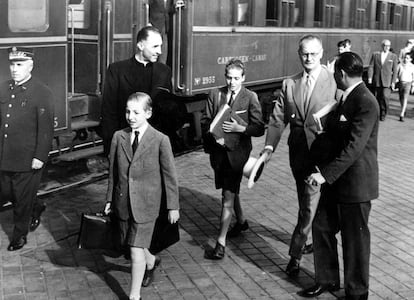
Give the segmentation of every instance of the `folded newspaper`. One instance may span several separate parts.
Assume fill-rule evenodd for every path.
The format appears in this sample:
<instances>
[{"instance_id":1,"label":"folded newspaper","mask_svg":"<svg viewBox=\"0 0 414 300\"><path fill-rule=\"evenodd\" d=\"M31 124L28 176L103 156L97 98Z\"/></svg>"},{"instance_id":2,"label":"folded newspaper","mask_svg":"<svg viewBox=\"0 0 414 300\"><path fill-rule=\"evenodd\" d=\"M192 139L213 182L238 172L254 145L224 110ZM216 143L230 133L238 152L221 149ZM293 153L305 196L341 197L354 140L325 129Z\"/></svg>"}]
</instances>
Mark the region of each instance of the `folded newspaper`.
<instances>
[{"instance_id":1,"label":"folded newspaper","mask_svg":"<svg viewBox=\"0 0 414 300\"><path fill-rule=\"evenodd\" d=\"M324 125L323 118L336 108L337 102L336 100L333 100L330 102L318 111L312 115L317 126L317 131L319 132L323 132L324 130Z\"/></svg>"}]
</instances>

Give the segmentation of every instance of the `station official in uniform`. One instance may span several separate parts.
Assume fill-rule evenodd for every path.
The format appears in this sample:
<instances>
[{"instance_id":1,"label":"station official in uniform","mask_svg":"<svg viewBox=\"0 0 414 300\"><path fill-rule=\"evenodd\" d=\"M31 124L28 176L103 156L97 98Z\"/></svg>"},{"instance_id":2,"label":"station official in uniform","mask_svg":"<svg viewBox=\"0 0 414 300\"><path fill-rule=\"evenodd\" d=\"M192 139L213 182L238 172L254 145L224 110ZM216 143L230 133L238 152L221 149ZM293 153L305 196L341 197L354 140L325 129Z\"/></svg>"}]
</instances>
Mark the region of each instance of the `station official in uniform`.
<instances>
[{"instance_id":1,"label":"station official in uniform","mask_svg":"<svg viewBox=\"0 0 414 300\"><path fill-rule=\"evenodd\" d=\"M31 73L33 69L33 49L13 47L8 50L9 54L11 80L4 82L0 84L0 189L2 201L11 201L14 205L13 213L14 227L11 242L7 249L11 251L21 249L27 242L26 237L30 228L31 232L36 229L40 222L40 216L46 207L38 202L36 196L41 179L41 175L48 158L53 136L54 104L52 92L44 84L32 77Z\"/></svg>"}]
</instances>

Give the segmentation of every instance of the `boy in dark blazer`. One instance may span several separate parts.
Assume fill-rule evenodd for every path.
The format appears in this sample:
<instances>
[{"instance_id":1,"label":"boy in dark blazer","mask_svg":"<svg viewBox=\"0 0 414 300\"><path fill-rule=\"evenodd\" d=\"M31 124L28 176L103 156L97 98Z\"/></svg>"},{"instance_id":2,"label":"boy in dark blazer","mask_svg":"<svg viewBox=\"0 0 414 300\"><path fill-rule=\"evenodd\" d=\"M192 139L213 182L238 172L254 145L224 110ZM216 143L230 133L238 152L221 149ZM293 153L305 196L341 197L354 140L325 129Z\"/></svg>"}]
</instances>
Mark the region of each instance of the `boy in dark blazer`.
<instances>
[{"instance_id":1,"label":"boy in dark blazer","mask_svg":"<svg viewBox=\"0 0 414 300\"><path fill-rule=\"evenodd\" d=\"M256 94L242 86L245 79L245 66L240 60L234 59L227 63L225 70L225 75L227 86L214 90L210 92L202 118L202 128L204 135L204 141L205 151L210 154L210 161L215 174L215 184L217 189L222 189L222 210L220 224L220 231L215 248L205 251L205 258L210 259L222 259L224 256L226 241L226 236L234 237L240 234L240 232L248 229L248 224L243 215L239 195L240 185L243 173L243 166L247 161L252 150L251 137L264 135L264 124L262 120L262 116L261 107ZM239 123L233 118L223 123L222 127L225 133L224 142L219 145L209 132L209 127L222 106L227 103L231 107L232 111L236 114L243 120L245 125ZM235 211L237 222L230 232L227 232L231 222L233 210Z\"/></svg>"},{"instance_id":2,"label":"boy in dark blazer","mask_svg":"<svg viewBox=\"0 0 414 300\"><path fill-rule=\"evenodd\" d=\"M301 297L315 297L326 291L338 290L340 281L336 234L341 231L344 266L344 287L347 300L368 300L370 247L370 234L368 223L372 200L377 198L379 189L377 152L378 136L379 110L377 101L362 81L363 65L362 59L356 54L352 52L347 52L339 55L335 65L335 79L339 88L344 91L343 97L337 108L327 122L326 131L333 138L335 149L329 149L335 153L329 162L319 166L320 171L310 175L309 180L312 184L320 185L326 182L322 189L322 193L317 212L313 224L314 257L316 284L309 288L300 292Z\"/></svg>"},{"instance_id":3,"label":"boy in dark blazer","mask_svg":"<svg viewBox=\"0 0 414 300\"><path fill-rule=\"evenodd\" d=\"M130 127L115 132L111 143L109 181L107 195L107 203L104 210L107 214L113 211L119 224L121 238L130 248L132 264L132 281L129 299L140 299L140 290L145 275L152 277L154 269L160 264L160 258L151 254L148 249L151 243L155 222L159 214L163 189L165 191L166 205L168 212L168 218L171 223L177 222L179 218L179 207L178 184L173 154L168 137L155 129L147 123L152 114L151 99L147 94L138 92L131 95L128 99L126 105L126 119Z\"/></svg>"}]
</instances>

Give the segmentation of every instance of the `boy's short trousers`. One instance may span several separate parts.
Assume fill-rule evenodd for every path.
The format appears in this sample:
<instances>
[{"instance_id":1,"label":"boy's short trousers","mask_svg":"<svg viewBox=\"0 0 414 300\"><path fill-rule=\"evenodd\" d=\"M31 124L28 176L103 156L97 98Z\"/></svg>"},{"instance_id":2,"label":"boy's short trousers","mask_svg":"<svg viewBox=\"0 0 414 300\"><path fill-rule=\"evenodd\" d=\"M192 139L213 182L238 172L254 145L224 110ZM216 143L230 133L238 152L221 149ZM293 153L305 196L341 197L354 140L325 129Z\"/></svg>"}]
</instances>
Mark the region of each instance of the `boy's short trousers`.
<instances>
[{"instance_id":1,"label":"boy's short trousers","mask_svg":"<svg viewBox=\"0 0 414 300\"><path fill-rule=\"evenodd\" d=\"M411 86L411 82L399 82L398 84L399 90L399 94L400 98L403 98L408 96L410 92Z\"/></svg>"},{"instance_id":2,"label":"boy's short trousers","mask_svg":"<svg viewBox=\"0 0 414 300\"><path fill-rule=\"evenodd\" d=\"M151 244L152 237L156 219L150 222L142 223L135 223L131 217L128 221L119 220L119 224L121 233L121 240L125 241L126 245L134 247L143 248L149 248Z\"/></svg>"},{"instance_id":3,"label":"boy's short trousers","mask_svg":"<svg viewBox=\"0 0 414 300\"><path fill-rule=\"evenodd\" d=\"M231 191L233 193L239 194L240 189L240 185L243 175L242 171L236 171L232 168L228 159L227 155L221 155L222 159L220 163L216 164L214 169L215 179L215 185L216 189L222 189Z\"/></svg>"}]
</instances>

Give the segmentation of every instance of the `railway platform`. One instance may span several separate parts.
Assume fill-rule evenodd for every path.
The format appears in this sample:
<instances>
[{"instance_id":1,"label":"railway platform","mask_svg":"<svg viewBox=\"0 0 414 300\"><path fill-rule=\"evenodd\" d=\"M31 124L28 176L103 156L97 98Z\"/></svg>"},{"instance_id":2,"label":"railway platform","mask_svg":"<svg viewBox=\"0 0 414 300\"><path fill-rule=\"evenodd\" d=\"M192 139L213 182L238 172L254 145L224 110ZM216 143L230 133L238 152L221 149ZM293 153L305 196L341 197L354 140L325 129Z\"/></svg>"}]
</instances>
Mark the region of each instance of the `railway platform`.
<instances>
[{"instance_id":1,"label":"railway platform","mask_svg":"<svg viewBox=\"0 0 414 300\"><path fill-rule=\"evenodd\" d=\"M160 254L162 261L152 285L142 290L142 300L209 299L301 299L296 292L313 284L314 267L312 255L305 255L301 265L302 269L296 281L288 278L284 271L289 259L288 252L290 237L296 221L297 205L294 181L289 168L285 133L278 148L260 179L252 189L247 189L247 180L243 178L241 194L242 204L251 228L242 236L228 241L225 258L221 261L210 261L203 258L204 248L213 246L219 225L220 203L220 192L214 189L213 173L209 165L208 156L201 150L185 154L176 158L180 185L181 215L180 226L181 241ZM127 299L130 282L129 262L122 257L112 257L99 250L77 249L76 245L82 212L95 212L103 209L107 180L103 177L89 183L42 196L47 206L40 227L28 236L28 244L22 249L12 253L6 250L12 228L12 213L10 208L0 212L0 299L46 299ZM398 122L398 103L394 99L391 104L391 113L384 122L380 123L379 140L380 198L373 201L370 223L372 238L372 250L370 276L370 299L414 299L414 202L412 197L414 182L414 97L411 95L406 122ZM334 293L324 293L316 299L336 299L345 295L342 289ZM258 154L265 140L261 137L254 140L254 154Z\"/></svg>"}]
</instances>

